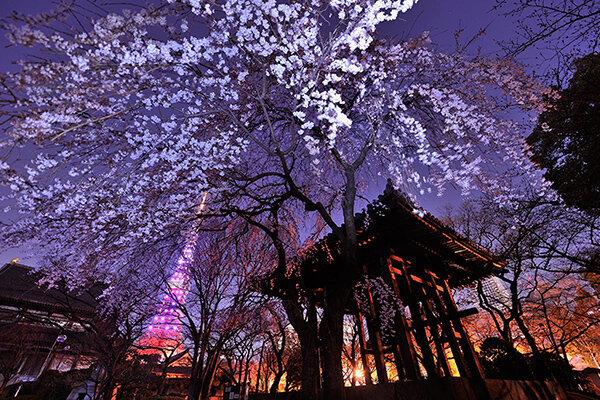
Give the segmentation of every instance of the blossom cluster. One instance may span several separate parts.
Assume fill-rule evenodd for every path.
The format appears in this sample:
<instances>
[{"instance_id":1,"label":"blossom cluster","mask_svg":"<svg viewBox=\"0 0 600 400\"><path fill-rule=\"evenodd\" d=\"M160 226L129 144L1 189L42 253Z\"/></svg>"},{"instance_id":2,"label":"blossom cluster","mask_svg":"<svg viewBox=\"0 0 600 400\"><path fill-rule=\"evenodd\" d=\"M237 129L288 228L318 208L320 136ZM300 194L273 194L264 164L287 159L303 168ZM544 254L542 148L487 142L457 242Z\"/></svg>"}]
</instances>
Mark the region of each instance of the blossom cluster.
<instances>
[{"instance_id":1,"label":"blossom cluster","mask_svg":"<svg viewBox=\"0 0 600 400\"><path fill-rule=\"evenodd\" d=\"M40 249L49 261L44 267L68 273L75 282L98 277L112 281L129 272L143 269L142 250L160 246L161 240L182 234L196 216L195 210L206 190L216 204L243 185L246 202L274 188L289 187L291 182L315 203L338 205L349 169L354 168L359 182L369 184L372 167L393 180L396 185L423 191L441 190L450 182L467 192L478 187L505 193L504 181L492 172L513 167L533 176L537 172L523 158L524 145L516 124L500 119L502 107L490 100L489 90L502 90L523 109L538 110L546 90L510 62L442 54L430 48L427 33L412 41L397 43L376 38L376 27L381 22L394 20L413 5L413 0L314 0L290 3L273 0L168 0L164 4L89 19L90 27L73 35L27 25L14 27L9 36L15 44L40 46L55 55L43 62L23 63L20 71L2 77L15 99L6 109L12 124L1 147L10 155L0 165L0 178L12 191L1 200L16 222L2 229L9 246L34 245ZM23 145L35 155L24 164L7 151Z\"/></svg>"},{"instance_id":2,"label":"blossom cluster","mask_svg":"<svg viewBox=\"0 0 600 400\"><path fill-rule=\"evenodd\" d=\"M365 277L354 287L354 297L358 304L361 310L367 318L376 320L380 330L384 339L389 339L393 338L396 332L396 321L397 315L405 315L405 309L400 300L391 287L386 283L382 277L373 278ZM372 298L375 309L375 315L372 314L369 298Z\"/></svg>"}]
</instances>

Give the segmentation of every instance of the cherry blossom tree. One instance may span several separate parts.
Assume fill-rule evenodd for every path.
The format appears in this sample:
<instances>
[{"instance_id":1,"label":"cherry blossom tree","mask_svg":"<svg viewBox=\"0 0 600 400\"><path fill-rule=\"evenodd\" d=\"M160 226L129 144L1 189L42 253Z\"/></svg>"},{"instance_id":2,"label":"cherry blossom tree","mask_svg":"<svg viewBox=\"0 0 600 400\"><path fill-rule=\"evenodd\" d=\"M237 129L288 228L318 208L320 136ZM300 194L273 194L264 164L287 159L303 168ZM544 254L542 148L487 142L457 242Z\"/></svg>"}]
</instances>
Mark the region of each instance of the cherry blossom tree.
<instances>
[{"instance_id":1,"label":"cherry blossom tree","mask_svg":"<svg viewBox=\"0 0 600 400\"><path fill-rule=\"evenodd\" d=\"M529 112L543 110L542 96L552 95L511 61L435 52L426 33L414 40L399 42L378 37L376 27L384 21L394 21L413 6L413 0L316 0L289 3L272 0L170 0L129 10L84 13L75 3L10 26L9 39L16 45L31 46L46 58L22 62L20 71L1 75L3 112L7 125L0 176L11 191L2 198L11 221L1 228L8 246L34 245L52 262L41 266L51 273L68 277L75 285L99 278L111 282L115 292L130 274L151 273L143 258L167 239L179 236L196 216L196 207L208 189L212 214L232 213L261 228L274 245L276 271L281 285L303 241L285 223L299 214L307 222L299 227L316 237L327 228L339 239L345 270L336 273L347 278L326 282L320 333L323 339L325 392L329 398L343 398L341 356L343 337L343 310L361 273L355 256L357 248L355 214L361 188L376 187L379 175L415 194L442 190L451 183L465 193L481 188L494 193L501 202L509 199L510 185L504 178L509 171L522 180L538 176L522 152L526 150L518 125L506 118L506 112L518 108ZM285 302L290 321L298 331L307 314L296 308L301 293L289 286ZM32 155L22 161L19 148Z\"/></svg>"}]
</instances>

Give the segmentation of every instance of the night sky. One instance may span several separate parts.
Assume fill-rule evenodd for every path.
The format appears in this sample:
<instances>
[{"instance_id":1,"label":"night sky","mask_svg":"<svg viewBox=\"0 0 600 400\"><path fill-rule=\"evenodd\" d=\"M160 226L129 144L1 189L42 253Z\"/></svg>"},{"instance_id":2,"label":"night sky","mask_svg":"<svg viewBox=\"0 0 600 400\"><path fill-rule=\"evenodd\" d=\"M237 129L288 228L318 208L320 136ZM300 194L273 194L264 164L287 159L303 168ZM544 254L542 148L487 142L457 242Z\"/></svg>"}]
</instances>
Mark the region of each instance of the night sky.
<instances>
[{"instance_id":1,"label":"night sky","mask_svg":"<svg viewBox=\"0 0 600 400\"><path fill-rule=\"evenodd\" d=\"M469 41L481 29L486 27L486 34L475 41L469 49L474 53L480 50L481 54L493 56L501 51L497 42L514 38L515 26L514 22L492 10L495 0L422 0L398 20L380 25L380 33L385 36L395 36L401 39L418 36L424 31L429 31L435 46L442 51L453 51L456 47L454 33L459 29L464 29L461 38L462 43ZM1 0L0 18L7 18L14 10L25 13L35 14L52 8L55 2L51 0ZM0 57L0 71L14 71L17 67L13 62L28 55L28 49L16 48L8 45L8 41L2 36L2 57ZM460 200L458 195L449 189L449 194L441 198L434 195L419 200L422 206L434 214L440 214L447 203L459 204ZM0 266L15 257L22 258L27 264L36 264L36 258L23 254L22 250L9 250L0 254ZM525 54L518 60L529 65L528 69L534 72L536 68L536 57ZM103 0L98 2L103 4L107 0Z\"/></svg>"}]
</instances>

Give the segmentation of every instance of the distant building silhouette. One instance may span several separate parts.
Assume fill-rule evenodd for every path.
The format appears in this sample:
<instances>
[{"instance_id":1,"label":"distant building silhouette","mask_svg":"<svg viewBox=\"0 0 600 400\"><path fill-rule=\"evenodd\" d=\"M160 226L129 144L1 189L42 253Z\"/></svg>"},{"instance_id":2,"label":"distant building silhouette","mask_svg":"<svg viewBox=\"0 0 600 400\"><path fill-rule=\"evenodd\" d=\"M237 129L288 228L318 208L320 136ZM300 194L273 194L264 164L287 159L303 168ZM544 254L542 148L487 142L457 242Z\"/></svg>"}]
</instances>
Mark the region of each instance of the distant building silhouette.
<instances>
[{"instance_id":1,"label":"distant building silhouette","mask_svg":"<svg viewBox=\"0 0 600 400\"><path fill-rule=\"evenodd\" d=\"M45 371L52 370L64 372L76 369L86 369L95 361L95 356L86 345L92 339L80 322L95 319L96 299L92 292L70 292L59 287L38 286L39 275L34 273L33 269L13 261L0 269L0 376L3 387L16 383L37 380ZM99 287L95 294L100 293Z\"/></svg>"}]
</instances>

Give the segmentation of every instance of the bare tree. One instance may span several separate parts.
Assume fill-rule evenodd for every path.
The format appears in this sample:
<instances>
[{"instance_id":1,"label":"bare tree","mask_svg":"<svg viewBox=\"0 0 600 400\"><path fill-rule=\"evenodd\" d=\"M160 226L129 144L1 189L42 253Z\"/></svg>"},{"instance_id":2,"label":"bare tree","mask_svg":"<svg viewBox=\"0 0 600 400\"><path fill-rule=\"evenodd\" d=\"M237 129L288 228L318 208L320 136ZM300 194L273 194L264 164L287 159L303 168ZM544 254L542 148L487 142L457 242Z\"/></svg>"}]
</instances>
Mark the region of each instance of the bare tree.
<instances>
[{"instance_id":1,"label":"bare tree","mask_svg":"<svg viewBox=\"0 0 600 400\"><path fill-rule=\"evenodd\" d=\"M508 54L515 56L528 50L534 49L539 52L538 58L547 70L549 79L563 86L570 74L572 61L583 56L596 52L600 49L600 5L597 1L579 0L564 1L560 0L497 0L496 10L514 20L517 25L516 33L517 38L504 42L504 47Z\"/></svg>"},{"instance_id":2,"label":"bare tree","mask_svg":"<svg viewBox=\"0 0 600 400\"><path fill-rule=\"evenodd\" d=\"M477 291L480 307L485 310L500 336L507 342L514 345L524 342L531 351L537 376L550 377L551 372L546 364L542 351L549 350L566 359L565 346L561 345L561 339L566 345L587 332L574 319L569 321L568 316L576 317L574 312L564 314L562 322L552 321L550 314L560 315L559 305L576 304L581 298L572 288L577 287L582 288L586 285L578 273L586 270L586 250L596 242L596 229L585 224L589 216L574 210L569 210L558 204L530 197L530 201L524 201L514 207L500 207L491 202L469 203L456 218L450 218L455 227L477 242L489 248L507 261L506 272L499 278L505 287L500 299L496 294L487 292L482 283L478 284ZM571 290L560 290L569 286Z\"/></svg>"},{"instance_id":3,"label":"bare tree","mask_svg":"<svg viewBox=\"0 0 600 400\"><path fill-rule=\"evenodd\" d=\"M243 347L241 337L255 337L245 330L252 326L263 297L253 285L253 280L263 267L265 261L262 257L259 244L251 233L245 232L240 234L230 226L223 231L203 232L199 236L194 253L194 259L183 279L187 281L183 286L173 286L169 284L169 277L165 275L161 285L167 288L169 298L177 307L185 341L189 345L192 362L190 386L188 395L190 399L206 399L209 395L215 375L223 357ZM180 290L186 290L188 295L181 297Z\"/></svg>"}]
</instances>

